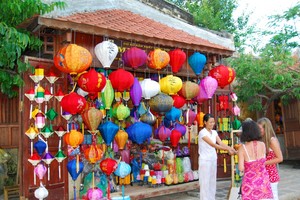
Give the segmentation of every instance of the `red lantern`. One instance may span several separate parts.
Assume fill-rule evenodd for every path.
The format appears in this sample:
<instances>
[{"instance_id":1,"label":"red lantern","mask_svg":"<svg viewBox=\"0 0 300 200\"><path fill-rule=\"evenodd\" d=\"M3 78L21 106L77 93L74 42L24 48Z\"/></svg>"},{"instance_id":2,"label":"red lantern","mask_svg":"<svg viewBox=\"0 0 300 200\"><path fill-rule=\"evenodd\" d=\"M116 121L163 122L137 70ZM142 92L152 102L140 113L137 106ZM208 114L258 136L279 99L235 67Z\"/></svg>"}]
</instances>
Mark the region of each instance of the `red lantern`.
<instances>
[{"instance_id":1,"label":"red lantern","mask_svg":"<svg viewBox=\"0 0 300 200\"><path fill-rule=\"evenodd\" d=\"M177 147L179 141L182 135L178 130L173 129L171 132L170 138L172 146L175 147Z\"/></svg>"},{"instance_id":2,"label":"red lantern","mask_svg":"<svg viewBox=\"0 0 300 200\"><path fill-rule=\"evenodd\" d=\"M184 106L186 102L185 98L179 95L173 95L172 97L174 101L173 104L174 107L179 108L183 107Z\"/></svg>"},{"instance_id":3,"label":"red lantern","mask_svg":"<svg viewBox=\"0 0 300 200\"><path fill-rule=\"evenodd\" d=\"M110 80L113 88L115 89L113 90L120 92L129 91L134 82L134 76L129 72L121 68L122 69L118 69L110 74L109 77Z\"/></svg>"},{"instance_id":4,"label":"red lantern","mask_svg":"<svg viewBox=\"0 0 300 200\"><path fill-rule=\"evenodd\" d=\"M97 71L93 68L92 68L87 72L86 72L81 75L80 76L77 82L80 88L89 93L90 98L93 100L97 97L97 93L99 92L105 87L106 83L106 79L104 75L100 73L96 72Z\"/></svg>"},{"instance_id":5,"label":"red lantern","mask_svg":"<svg viewBox=\"0 0 300 200\"><path fill-rule=\"evenodd\" d=\"M81 115L83 120L85 124L88 128L91 133L94 134L98 132L98 127L100 123L102 120L103 116L102 112L94 107L91 107L83 111Z\"/></svg>"},{"instance_id":6,"label":"red lantern","mask_svg":"<svg viewBox=\"0 0 300 200\"><path fill-rule=\"evenodd\" d=\"M109 158L107 158L103 160L100 163L100 167L103 173L104 173L108 176L110 176L117 168L118 164L116 160Z\"/></svg>"},{"instance_id":7,"label":"red lantern","mask_svg":"<svg viewBox=\"0 0 300 200\"><path fill-rule=\"evenodd\" d=\"M64 139L67 144L74 148L76 148L83 142L84 138L83 134L80 132L73 129L74 130L72 130L64 135Z\"/></svg>"},{"instance_id":8,"label":"red lantern","mask_svg":"<svg viewBox=\"0 0 300 200\"><path fill-rule=\"evenodd\" d=\"M166 52L160 49L156 49L154 50L149 52L148 56L147 65L151 68L159 70L165 67L169 64L170 58L169 54Z\"/></svg>"},{"instance_id":9,"label":"red lantern","mask_svg":"<svg viewBox=\"0 0 300 200\"><path fill-rule=\"evenodd\" d=\"M103 152L99 146L92 144L90 147L84 150L84 155L87 160L91 163L94 164L102 158L103 154Z\"/></svg>"},{"instance_id":10,"label":"red lantern","mask_svg":"<svg viewBox=\"0 0 300 200\"><path fill-rule=\"evenodd\" d=\"M81 113L84 109L86 105L86 99L83 97L74 92L71 92L71 93L64 96L61 101L61 105L63 110L68 112L73 115L76 114Z\"/></svg>"},{"instance_id":11,"label":"red lantern","mask_svg":"<svg viewBox=\"0 0 300 200\"><path fill-rule=\"evenodd\" d=\"M235 73L234 69L231 68L223 65L220 65L214 68L209 71L209 75L217 80L218 84L219 87L223 88L227 85L228 85L233 81L235 77Z\"/></svg>"},{"instance_id":12,"label":"red lantern","mask_svg":"<svg viewBox=\"0 0 300 200\"><path fill-rule=\"evenodd\" d=\"M186 56L185 52L184 52L180 49L174 49L176 50L169 51L170 61L169 63L171 67L173 73L177 73L179 71L186 60Z\"/></svg>"},{"instance_id":13,"label":"red lantern","mask_svg":"<svg viewBox=\"0 0 300 200\"><path fill-rule=\"evenodd\" d=\"M55 67L62 71L66 73L75 74L85 71L91 64L92 62L92 56L88 50L82 47L75 44L70 44L60 49L54 58L54 63Z\"/></svg>"}]
</instances>

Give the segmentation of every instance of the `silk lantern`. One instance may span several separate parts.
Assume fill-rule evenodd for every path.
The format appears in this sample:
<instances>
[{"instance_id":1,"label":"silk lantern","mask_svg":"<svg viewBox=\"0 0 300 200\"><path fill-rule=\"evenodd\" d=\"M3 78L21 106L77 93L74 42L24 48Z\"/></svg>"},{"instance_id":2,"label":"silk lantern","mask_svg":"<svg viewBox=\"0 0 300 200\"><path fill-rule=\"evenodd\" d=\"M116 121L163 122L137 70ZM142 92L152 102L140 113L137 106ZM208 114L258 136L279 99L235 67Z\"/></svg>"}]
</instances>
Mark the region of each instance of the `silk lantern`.
<instances>
[{"instance_id":1,"label":"silk lantern","mask_svg":"<svg viewBox=\"0 0 300 200\"><path fill-rule=\"evenodd\" d=\"M198 123L198 126L202 128L204 125L203 118L205 114L202 112L198 112L196 116L196 119Z\"/></svg>"},{"instance_id":2,"label":"silk lantern","mask_svg":"<svg viewBox=\"0 0 300 200\"><path fill-rule=\"evenodd\" d=\"M41 184L34 192L34 196L39 200L43 200L48 197L49 193L47 189L42 185L44 184Z\"/></svg>"},{"instance_id":3,"label":"silk lantern","mask_svg":"<svg viewBox=\"0 0 300 200\"><path fill-rule=\"evenodd\" d=\"M35 99L35 101L39 104L43 103L45 99L45 91L43 87L39 86L37 88Z\"/></svg>"},{"instance_id":4,"label":"silk lantern","mask_svg":"<svg viewBox=\"0 0 300 200\"><path fill-rule=\"evenodd\" d=\"M190 81L185 81L187 82L184 82L181 89L179 93L184 97L185 97L185 99L189 101L190 100L197 96L199 92L199 88L198 84L195 83Z\"/></svg>"},{"instance_id":5,"label":"silk lantern","mask_svg":"<svg viewBox=\"0 0 300 200\"><path fill-rule=\"evenodd\" d=\"M208 99L208 97L205 90L204 89L201 84L200 82L199 87L199 92L197 96L196 95L196 100L198 104L201 104Z\"/></svg>"},{"instance_id":6,"label":"silk lantern","mask_svg":"<svg viewBox=\"0 0 300 200\"><path fill-rule=\"evenodd\" d=\"M152 126L151 126L148 124L141 122L135 122L135 123L129 126L126 130L127 134L128 132L129 139L138 144L142 144L145 141L152 136Z\"/></svg>"},{"instance_id":7,"label":"silk lantern","mask_svg":"<svg viewBox=\"0 0 300 200\"><path fill-rule=\"evenodd\" d=\"M118 166L114 173L115 175L121 177L119 178L124 178L130 174L131 172L131 166L125 162L124 161L120 161L122 162L119 162ZM125 191L124 184L122 184L122 195L123 199L131 199L127 196L129 198L124 198L125 196Z\"/></svg>"},{"instance_id":8,"label":"silk lantern","mask_svg":"<svg viewBox=\"0 0 300 200\"><path fill-rule=\"evenodd\" d=\"M232 113L236 116L240 116L240 107L239 109L238 105L235 105L232 109Z\"/></svg>"},{"instance_id":9,"label":"silk lantern","mask_svg":"<svg viewBox=\"0 0 300 200\"><path fill-rule=\"evenodd\" d=\"M231 92L230 95L231 100L234 102L236 102L238 99L237 95L233 92Z\"/></svg>"},{"instance_id":10,"label":"silk lantern","mask_svg":"<svg viewBox=\"0 0 300 200\"><path fill-rule=\"evenodd\" d=\"M147 60L147 55L144 50L141 49L136 47L132 47L128 49L122 54L122 60L123 60L125 65L134 68L132 69L136 69L141 66L145 64Z\"/></svg>"},{"instance_id":11,"label":"silk lantern","mask_svg":"<svg viewBox=\"0 0 300 200\"><path fill-rule=\"evenodd\" d=\"M31 152L30 150L31 154L30 154L32 157L33 153L33 141L38 134L39 134L39 131L32 123L29 129L26 129L28 130L24 133L30 138L31 142L31 146L30 144L31 148Z\"/></svg>"},{"instance_id":12,"label":"silk lantern","mask_svg":"<svg viewBox=\"0 0 300 200\"><path fill-rule=\"evenodd\" d=\"M130 89L130 97L132 101L133 105L137 107L139 105L142 98L142 88L138 80L138 78L134 78L134 82L131 88Z\"/></svg>"},{"instance_id":13,"label":"silk lantern","mask_svg":"<svg viewBox=\"0 0 300 200\"><path fill-rule=\"evenodd\" d=\"M44 78L44 69L45 67L41 65L37 65L35 68L35 72L34 75L30 75L30 77L36 84Z\"/></svg>"},{"instance_id":14,"label":"silk lantern","mask_svg":"<svg viewBox=\"0 0 300 200\"><path fill-rule=\"evenodd\" d=\"M193 53L188 59L188 62L190 66L196 75L199 76L201 73L206 63L206 56L198 52Z\"/></svg>"},{"instance_id":15,"label":"silk lantern","mask_svg":"<svg viewBox=\"0 0 300 200\"><path fill-rule=\"evenodd\" d=\"M126 119L130 114L130 109L122 103L118 105L115 111L117 113L115 113L118 120L121 121Z\"/></svg>"},{"instance_id":16,"label":"silk lantern","mask_svg":"<svg viewBox=\"0 0 300 200\"><path fill-rule=\"evenodd\" d=\"M105 173L108 177L109 176L117 169L118 164L116 160L109 158L107 158L103 160L100 163L100 168L104 174ZM110 187L107 187L107 198L110 199Z\"/></svg>"},{"instance_id":17,"label":"silk lantern","mask_svg":"<svg viewBox=\"0 0 300 200\"><path fill-rule=\"evenodd\" d=\"M96 187L92 188L89 188L87 192L87 196L89 200L98 200L102 199L103 195L103 194L102 190Z\"/></svg>"},{"instance_id":18,"label":"silk lantern","mask_svg":"<svg viewBox=\"0 0 300 200\"><path fill-rule=\"evenodd\" d=\"M40 156L42 156L45 151L47 146L45 142L45 141L40 139L40 141L39 139L36 143L35 141L34 147L37 152L39 155Z\"/></svg>"},{"instance_id":19,"label":"silk lantern","mask_svg":"<svg viewBox=\"0 0 300 200\"><path fill-rule=\"evenodd\" d=\"M159 82L161 91L169 95L173 95L177 93L182 87L182 81L179 77L171 75L167 75L167 76L161 79L160 80Z\"/></svg>"},{"instance_id":20,"label":"silk lantern","mask_svg":"<svg viewBox=\"0 0 300 200\"><path fill-rule=\"evenodd\" d=\"M173 147L177 147L179 141L182 135L178 130L174 129L171 131L170 138L171 144Z\"/></svg>"},{"instance_id":21,"label":"silk lantern","mask_svg":"<svg viewBox=\"0 0 300 200\"><path fill-rule=\"evenodd\" d=\"M67 169L73 181L77 181L76 180L80 174L83 170L84 166L83 162L79 161L78 161L75 159L71 160L67 163Z\"/></svg>"},{"instance_id":22,"label":"silk lantern","mask_svg":"<svg viewBox=\"0 0 300 200\"><path fill-rule=\"evenodd\" d=\"M97 94L104 88L106 83L106 79L104 75L101 73L95 72L97 71L93 68L91 68L88 72L82 73L78 79L77 83L80 88L89 93L89 97L93 100L98 96Z\"/></svg>"},{"instance_id":23,"label":"silk lantern","mask_svg":"<svg viewBox=\"0 0 300 200\"><path fill-rule=\"evenodd\" d=\"M142 97L146 99L147 100L148 100L156 95L160 92L160 86L158 82L154 81L149 78L147 78L145 79L140 82L142 90Z\"/></svg>"},{"instance_id":24,"label":"silk lantern","mask_svg":"<svg viewBox=\"0 0 300 200\"><path fill-rule=\"evenodd\" d=\"M218 84L216 79L210 76L209 76L205 77L205 78L201 80L201 85L206 93L209 100L210 99L211 99L215 92L217 88Z\"/></svg>"},{"instance_id":25,"label":"silk lantern","mask_svg":"<svg viewBox=\"0 0 300 200\"><path fill-rule=\"evenodd\" d=\"M118 125L117 125L114 123L110 121L106 121L105 123L101 124L98 128L103 138L103 139L107 145L111 145L110 144L113 140L116 134L119 129Z\"/></svg>"},{"instance_id":26,"label":"silk lantern","mask_svg":"<svg viewBox=\"0 0 300 200\"><path fill-rule=\"evenodd\" d=\"M170 61L169 63L171 67L173 73L177 73L182 67L182 66L186 60L186 56L185 52L180 49L177 49L169 51Z\"/></svg>"},{"instance_id":27,"label":"silk lantern","mask_svg":"<svg viewBox=\"0 0 300 200\"><path fill-rule=\"evenodd\" d=\"M47 76L46 77L46 78L51 85L50 90L51 94L53 94L53 84L57 81L59 77L51 70L50 70Z\"/></svg>"},{"instance_id":28,"label":"silk lantern","mask_svg":"<svg viewBox=\"0 0 300 200\"><path fill-rule=\"evenodd\" d=\"M82 112L81 115L83 120L85 124L88 128L89 130L92 134L96 134L98 131L98 129L97 129L99 125L102 120L102 112L94 107L89 107L89 108Z\"/></svg>"},{"instance_id":29,"label":"silk lantern","mask_svg":"<svg viewBox=\"0 0 300 200\"><path fill-rule=\"evenodd\" d=\"M140 121L146 123L150 125L152 125L156 122L156 118L152 113L149 108L146 113L145 113L140 117Z\"/></svg>"},{"instance_id":30,"label":"silk lantern","mask_svg":"<svg viewBox=\"0 0 300 200\"><path fill-rule=\"evenodd\" d=\"M179 121L180 118L182 114L181 110L175 107L172 107L171 110L170 109L167 113L166 111L165 117L173 122L178 121Z\"/></svg>"},{"instance_id":31,"label":"silk lantern","mask_svg":"<svg viewBox=\"0 0 300 200\"><path fill-rule=\"evenodd\" d=\"M63 110L68 112L73 115L81 113L84 109L86 105L86 99L83 97L74 92L71 92L63 97L61 101L61 106Z\"/></svg>"},{"instance_id":32,"label":"silk lantern","mask_svg":"<svg viewBox=\"0 0 300 200\"><path fill-rule=\"evenodd\" d=\"M149 103L150 107L153 111L158 113L162 115L167 112L172 108L173 104L173 100L170 96L163 93L161 93L150 99Z\"/></svg>"},{"instance_id":33,"label":"silk lantern","mask_svg":"<svg viewBox=\"0 0 300 200\"><path fill-rule=\"evenodd\" d=\"M43 128L45 125L45 116L39 109L39 111L35 116L35 127L38 128Z\"/></svg>"},{"instance_id":34,"label":"silk lantern","mask_svg":"<svg viewBox=\"0 0 300 200\"><path fill-rule=\"evenodd\" d=\"M235 77L235 73L234 69L231 68L223 65L220 65L215 67L209 71L209 75L217 80L218 84L219 87L223 88L227 85L228 85L233 81Z\"/></svg>"},{"instance_id":35,"label":"silk lantern","mask_svg":"<svg viewBox=\"0 0 300 200\"><path fill-rule=\"evenodd\" d=\"M174 99L173 106L175 107L180 109L180 108L184 106L186 102L185 98L179 95L172 95L173 101Z\"/></svg>"},{"instance_id":36,"label":"silk lantern","mask_svg":"<svg viewBox=\"0 0 300 200\"><path fill-rule=\"evenodd\" d=\"M72 129L72 130L64 135L64 138L65 142L73 148L77 148L83 141L84 139L84 137L82 133L76 130Z\"/></svg>"},{"instance_id":37,"label":"silk lantern","mask_svg":"<svg viewBox=\"0 0 300 200\"><path fill-rule=\"evenodd\" d=\"M61 71L66 73L70 73L71 75L75 75L84 71L91 65L92 61L92 56L88 50L82 47L75 44L69 44L64 47L60 49L56 55L54 57L54 63L55 67L59 69Z\"/></svg>"},{"instance_id":38,"label":"silk lantern","mask_svg":"<svg viewBox=\"0 0 300 200\"><path fill-rule=\"evenodd\" d=\"M112 87L113 87L115 91L121 92L125 91L129 91L134 82L134 78L132 74L129 72L121 68L114 71L109 75L110 82L111 80Z\"/></svg>"},{"instance_id":39,"label":"silk lantern","mask_svg":"<svg viewBox=\"0 0 300 200\"><path fill-rule=\"evenodd\" d=\"M148 55L147 64L150 68L160 70L165 67L169 64L170 58L169 54L167 52L160 49L156 49L154 50L149 52Z\"/></svg>"},{"instance_id":40,"label":"silk lantern","mask_svg":"<svg viewBox=\"0 0 300 200\"><path fill-rule=\"evenodd\" d=\"M103 41L95 46L94 51L96 56L100 62L102 64L103 68L110 68L110 67L112 63L116 57L118 53L118 46L112 42L108 41Z\"/></svg>"},{"instance_id":41,"label":"silk lantern","mask_svg":"<svg viewBox=\"0 0 300 200\"><path fill-rule=\"evenodd\" d=\"M190 142L191 138L190 133L191 135L190 130L190 128L193 124L196 118L196 113L190 109L187 109L183 116L184 116L185 123L188 127L189 128L188 137L188 146L190 149Z\"/></svg>"},{"instance_id":42,"label":"silk lantern","mask_svg":"<svg viewBox=\"0 0 300 200\"><path fill-rule=\"evenodd\" d=\"M115 140L117 144L119 149L122 150L123 150L128 139L128 134L123 130L119 130L115 136Z\"/></svg>"},{"instance_id":43,"label":"silk lantern","mask_svg":"<svg viewBox=\"0 0 300 200\"><path fill-rule=\"evenodd\" d=\"M93 144L88 147L88 148L84 150L84 155L86 159L87 160L92 164L94 164L102 158L103 154L103 152L100 147L94 144Z\"/></svg>"},{"instance_id":44,"label":"silk lantern","mask_svg":"<svg viewBox=\"0 0 300 200\"><path fill-rule=\"evenodd\" d=\"M186 126L182 124L178 123L177 122L174 126L174 130L176 130L180 132L182 137L183 136L186 134Z\"/></svg>"},{"instance_id":45,"label":"silk lantern","mask_svg":"<svg viewBox=\"0 0 300 200\"><path fill-rule=\"evenodd\" d=\"M37 165L34 169L35 176L36 174L41 182L41 180L42 180L47 171L47 168L43 165L45 164L41 164L41 163Z\"/></svg>"},{"instance_id":46,"label":"silk lantern","mask_svg":"<svg viewBox=\"0 0 300 200\"><path fill-rule=\"evenodd\" d=\"M158 138L163 142L168 138L170 137L171 131L171 130L163 125L162 125L158 128L157 132Z\"/></svg>"},{"instance_id":47,"label":"silk lantern","mask_svg":"<svg viewBox=\"0 0 300 200\"><path fill-rule=\"evenodd\" d=\"M104 90L102 94L102 100L105 106L105 109L108 110L111 108L112 103L114 99L114 90L113 88L110 80L107 80L106 83L106 85Z\"/></svg>"}]
</instances>

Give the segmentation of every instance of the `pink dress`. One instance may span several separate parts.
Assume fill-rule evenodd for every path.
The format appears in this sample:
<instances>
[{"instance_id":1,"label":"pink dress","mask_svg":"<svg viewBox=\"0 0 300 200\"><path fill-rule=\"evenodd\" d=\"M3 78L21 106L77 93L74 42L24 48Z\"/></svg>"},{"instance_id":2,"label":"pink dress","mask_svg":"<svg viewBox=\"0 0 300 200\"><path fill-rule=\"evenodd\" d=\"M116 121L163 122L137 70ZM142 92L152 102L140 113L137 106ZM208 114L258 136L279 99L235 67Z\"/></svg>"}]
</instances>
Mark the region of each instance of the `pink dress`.
<instances>
[{"instance_id":1,"label":"pink dress","mask_svg":"<svg viewBox=\"0 0 300 200\"><path fill-rule=\"evenodd\" d=\"M245 200L256 200L267 199L271 199L274 197L273 196L269 180L268 174L266 170L265 165L266 158L262 158L255 160L250 160L249 154L248 154L247 150L244 145L243 145L249 160L247 163L245 160L244 166L245 166L243 179L242 182L242 199ZM256 155L257 153L257 144L254 140L253 145L254 143L254 151Z\"/></svg>"},{"instance_id":2,"label":"pink dress","mask_svg":"<svg viewBox=\"0 0 300 200\"><path fill-rule=\"evenodd\" d=\"M276 164L271 164L273 165L266 165L266 169L268 173L270 182L273 183L279 182L280 179ZM271 160L275 158L276 156L274 152L275 151L269 150L269 153L267 154L267 158L265 159L270 160Z\"/></svg>"}]
</instances>

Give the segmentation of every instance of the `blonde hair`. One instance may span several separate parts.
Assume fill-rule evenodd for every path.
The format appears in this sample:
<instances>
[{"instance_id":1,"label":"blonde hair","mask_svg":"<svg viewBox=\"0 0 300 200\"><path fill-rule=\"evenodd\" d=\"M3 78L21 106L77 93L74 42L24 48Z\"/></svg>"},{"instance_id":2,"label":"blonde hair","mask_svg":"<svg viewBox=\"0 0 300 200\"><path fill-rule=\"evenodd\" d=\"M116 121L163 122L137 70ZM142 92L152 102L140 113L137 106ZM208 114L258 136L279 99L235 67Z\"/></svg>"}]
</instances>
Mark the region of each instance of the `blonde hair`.
<instances>
[{"instance_id":1,"label":"blonde hair","mask_svg":"<svg viewBox=\"0 0 300 200\"><path fill-rule=\"evenodd\" d=\"M263 117L264 118L261 118L256 122L263 127L264 131L264 136L263 134L262 139L266 146L266 151L269 152L270 145L271 141L271 138L274 137L276 138L276 135L273 128L271 121L267 118Z\"/></svg>"}]
</instances>

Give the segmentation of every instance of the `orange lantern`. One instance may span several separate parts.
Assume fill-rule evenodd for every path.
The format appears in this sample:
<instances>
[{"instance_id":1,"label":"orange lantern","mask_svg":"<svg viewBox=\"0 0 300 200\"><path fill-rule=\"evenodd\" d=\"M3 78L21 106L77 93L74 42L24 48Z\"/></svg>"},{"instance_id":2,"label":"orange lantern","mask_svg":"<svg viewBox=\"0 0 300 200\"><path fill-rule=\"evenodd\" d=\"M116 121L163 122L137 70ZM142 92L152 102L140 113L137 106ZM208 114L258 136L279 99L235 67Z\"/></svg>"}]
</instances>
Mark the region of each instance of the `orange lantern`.
<instances>
[{"instance_id":1,"label":"orange lantern","mask_svg":"<svg viewBox=\"0 0 300 200\"><path fill-rule=\"evenodd\" d=\"M180 91L179 90L179 94L183 96L184 98L185 96L185 99L189 101L190 100L197 96L199 92L199 85L195 83L190 81L185 81L187 82L184 82Z\"/></svg>"},{"instance_id":2,"label":"orange lantern","mask_svg":"<svg viewBox=\"0 0 300 200\"><path fill-rule=\"evenodd\" d=\"M73 148L76 148L83 142L84 138L83 134L82 133L78 131L73 129L74 130L72 130L64 135L64 138L65 142Z\"/></svg>"},{"instance_id":3,"label":"orange lantern","mask_svg":"<svg viewBox=\"0 0 300 200\"><path fill-rule=\"evenodd\" d=\"M91 107L83 111L81 115L83 120L85 124L88 128L91 133L94 134L98 132L98 127L100 123L102 120L103 116L102 112L94 107Z\"/></svg>"},{"instance_id":4,"label":"orange lantern","mask_svg":"<svg viewBox=\"0 0 300 200\"><path fill-rule=\"evenodd\" d=\"M82 47L75 44L69 44L64 47L60 49L54 58L54 63L55 67L59 69L61 71L66 73L70 73L72 75L76 75L76 74L84 71L91 65L92 61L92 56L88 50Z\"/></svg>"},{"instance_id":5,"label":"orange lantern","mask_svg":"<svg viewBox=\"0 0 300 200\"><path fill-rule=\"evenodd\" d=\"M155 69L160 70L165 67L169 64L170 58L169 54L167 52L160 49L156 49L154 50L149 52L147 61L147 65L151 68Z\"/></svg>"},{"instance_id":6,"label":"orange lantern","mask_svg":"<svg viewBox=\"0 0 300 200\"><path fill-rule=\"evenodd\" d=\"M203 118L205 114L202 112L198 112L196 116L196 121L197 119L198 126L202 128L204 125Z\"/></svg>"},{"instance_id":7,"label":"orange lantern","mask_svg":"<svg viewBox=\"0 0 300 200\"><path fill-rule=\"evenodd\" d=\"M122 150L123 150L128 139L128 134L123 130L119 130L115 136L115 139L119 149Z\"/></svg>"},{"instance_id":8,"label":"orange lantern","mask_svg":"<svg viewBox=\"0 0 300 200\"><path fill-rule=\"evenodd\" d=\"M84 150L84 155L87 160L91 163L94 164L102 158L103 154L103 152L100 147L94 144L93 144L91 145L90 146L90 147Z\"/></svg>"}]
</instances>

